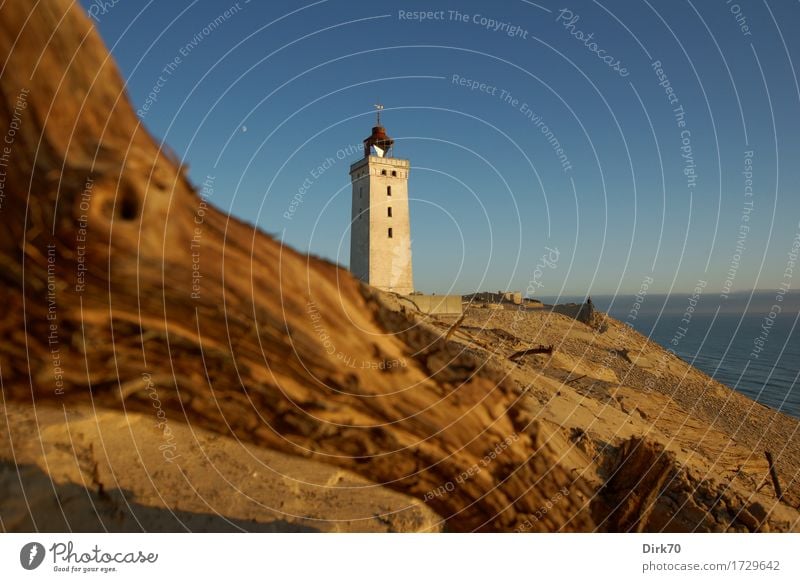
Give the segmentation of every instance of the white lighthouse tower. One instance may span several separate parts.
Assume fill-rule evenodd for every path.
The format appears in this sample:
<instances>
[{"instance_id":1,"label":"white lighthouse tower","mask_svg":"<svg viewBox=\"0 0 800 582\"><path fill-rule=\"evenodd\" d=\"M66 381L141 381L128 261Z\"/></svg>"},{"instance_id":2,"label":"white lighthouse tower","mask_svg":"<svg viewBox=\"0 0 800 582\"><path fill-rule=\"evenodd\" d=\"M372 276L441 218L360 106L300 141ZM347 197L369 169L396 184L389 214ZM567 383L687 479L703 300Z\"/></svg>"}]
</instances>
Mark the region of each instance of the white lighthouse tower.
<instances>
[{"instance_id":1,"label":"white lighthouse tower","mask_svg":"<svg viewBox=\"0 0 800 582\"><path fill-rule=\"evenodd\" d=\"M413 289L408 188L409 161L392 157L394 140L389 137L380 122L381 105L377 105L377 125L373 127L371 136L364 140L364 157L350 166L352 201L350 271L361 280L380 289L408 295Z\"/></svg>"}]
</instances>

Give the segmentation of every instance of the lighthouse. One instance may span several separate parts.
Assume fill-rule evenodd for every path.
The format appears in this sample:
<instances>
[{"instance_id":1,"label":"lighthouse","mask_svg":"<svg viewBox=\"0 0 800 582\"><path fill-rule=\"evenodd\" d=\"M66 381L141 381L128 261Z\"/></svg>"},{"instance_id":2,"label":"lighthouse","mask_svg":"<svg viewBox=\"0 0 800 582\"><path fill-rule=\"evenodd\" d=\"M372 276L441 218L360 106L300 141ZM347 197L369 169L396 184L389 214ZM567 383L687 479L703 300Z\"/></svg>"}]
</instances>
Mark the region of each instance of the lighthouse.
<instances>
[{"instance_id":1,"label":"lighthouse","mask_svg":"<svg viewBox=\"0 0 800 582\"><path fill-rule=\"evenodd\" d=\"M408 160L393 157L394 140L388 135L380 120L381 105L377 105L377 124L372 129L371 135L364 140L363 158L349 166L352 190L350 270L358 279L382 290L409 295L413 290L409 205L408 200L408 180L410 164Z\"/></svg>"}]
</instances>

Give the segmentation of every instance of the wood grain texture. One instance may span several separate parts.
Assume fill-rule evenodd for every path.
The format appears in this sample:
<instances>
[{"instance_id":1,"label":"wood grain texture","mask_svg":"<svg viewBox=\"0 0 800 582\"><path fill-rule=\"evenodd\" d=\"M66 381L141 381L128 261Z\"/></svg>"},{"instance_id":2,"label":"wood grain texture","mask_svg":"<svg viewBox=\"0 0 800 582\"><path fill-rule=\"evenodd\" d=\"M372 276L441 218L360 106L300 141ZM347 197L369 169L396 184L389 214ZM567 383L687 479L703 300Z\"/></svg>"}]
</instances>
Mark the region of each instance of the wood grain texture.
<instances>
[{"instance_id":1,"label":"wood grain texture","mask_svg":"<svg viewBox=\"0 0 800 582\"><path fill-rule=\"evenodd\" d=\"M31 404L92 401L98 407L127 410L152 410L147 378L151 379L167 414L174 419L268 447L350 469L374 481L425 500L456 530L515 530L562 490L571 491L527 530L591 530L595 526L587 506L592 490L560 465L559 446L520 406L518 393L506 379L433 329L387 308L375 294L337 266L299 254L254 228L204 204L175 158L145 130L128 101L120 76L96 31L77 4L63 0L36 2L9 0L0 7L0 128L18 117L0 216L0 258L1 272L0 371L4 398ZM198 253L202 279L193 290L193 250ZM380 370L382 362L406 364Z\"/></svg>"}]
</instances>

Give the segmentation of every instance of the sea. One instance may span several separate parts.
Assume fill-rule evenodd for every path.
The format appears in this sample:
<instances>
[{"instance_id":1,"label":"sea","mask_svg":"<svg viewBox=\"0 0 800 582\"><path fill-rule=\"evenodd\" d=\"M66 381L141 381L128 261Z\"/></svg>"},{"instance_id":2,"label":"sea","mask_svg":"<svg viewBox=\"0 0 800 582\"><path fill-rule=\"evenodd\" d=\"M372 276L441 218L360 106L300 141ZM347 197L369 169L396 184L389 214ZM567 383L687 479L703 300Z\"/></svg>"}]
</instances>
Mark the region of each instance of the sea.
<instances>
[{"instance_id":1,"label":"sea","mask_svg":"<svg viewBox=\"0 0 800 582\"><path fill-rule=\"evenodd\" d=\"M687 293L664 295L599 295L590 297L595 307L630 325L635 329L717 380L763 404L793 417L800 418L800 296L800 292L759 291L734 293L725 297L700 289ZM544 303L582 302L583 296L539 297Z\"/></svg>"}]
</instances>

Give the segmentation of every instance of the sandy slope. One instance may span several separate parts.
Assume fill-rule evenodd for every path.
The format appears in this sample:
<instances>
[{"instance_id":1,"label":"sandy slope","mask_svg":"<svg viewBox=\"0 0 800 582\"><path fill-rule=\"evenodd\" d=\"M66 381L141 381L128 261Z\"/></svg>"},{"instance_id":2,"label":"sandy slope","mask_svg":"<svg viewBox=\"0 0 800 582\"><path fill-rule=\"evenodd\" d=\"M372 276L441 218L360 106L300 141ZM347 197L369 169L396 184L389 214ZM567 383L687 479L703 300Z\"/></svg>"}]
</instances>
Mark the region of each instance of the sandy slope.
<instances>
[{"instance_id":1,"label":"sandy slope","mask_svg":"<svg viewBox=\"0 0 800 582\"><path fill-rule=\"evenodd\" d=\"M43 407L34 411L12 404L0 418L0 431L12 437L0 442L0 524L5 531L279 531L439 531L441 519L419 501L370 483L351 473L327 465L263 449L178 422L170 422L168 435L157 427L155 413L151 415L87 409L66 411Z\"/></svg>"},{"instance_id":2,"label":"sandy slope","mask_svg":"<svg viewBox=\"0 0 800 582\"><path fill-rule=\"evenodd\" d=\"M0 415L0 433L12 436L0 442L0 529L7 531L364 531L439 531L441 519L421 502L374 484L335 467L263 449L178 422L170 422L168 434L156 427L156 415L99 410L96 414L89 408L65 411L41 406L36 411L11 404Z\"/></svg>"},{"instance_id":3,"label":"sandy slope","mask_svg":"<svg viewBox=\"0 0 800 582\"><path fill-rule=\"evenodd\" d=\"M0 5L0 59L7 63L0 81L0 125L10 122L21 90L27 95L25 119L15 136L13 162L8 169L0 244L0 303L6 310L0 321L0 368L3 402L10 406L85 409L95 406L106 411L153 413L152 397L156 395L166 416L226 437L232 435L259 448L333 465L417 499L455 482L513 434L514 441L502 449L502 457L444 495L434 496L426 504L447 520L449 529L503 531L514 529L564 488L575 491L537 523L536 530L594 528L591 510L576 494L590 494L587 483L569 474L536 426L520 424L511 386L475 369L475 360L460 353L458 346L384 308L373 292L336 265L295 252L258 229L215 208L199 196L185 169L165 146L148 133L127 98L124 83L89 17L71 0L9 0Z\"/></svg>"},{"instance_id":4,"label":"sandy slope","mask_svg":"<svg viewBox=\"0 0 800 582\"><path fill-rule=\"evenodd\" d=\"M596 492L579 500L585 504L607 504L605 512L594 508L599 529L655 531L800 531L800 514L791 507L797 503L798 421L771 411L724 387L618 322L608 319L603 332L558 314L471 309L455 330L453 318L433 318L411 313L420 326L440 328L460 349L477 357L489 373L502 375L517 387L521 407L549 445L559 452L558 462L587 481ZM4 470L0 475L0 518L7 531L39 529L113 530L182 531L440 531L442 521L425 504L328 465L258 448L205 430L169 420L170 434L156 428L156 415L84 408L65 413L53 407L30 409L14 403L4 410L11 438L0 447ZM783 504L776 501L763 451L774 453L785 495ZM507 358L517 350L539 344L554 345L554 354L525 356L515 363ZM403 309L386 297L389 308Z\"/></svg>"},{"instance_id":5,"label":"sandy slope","mask_svg":"<svg viewBox=\"0 0 800 582\"><path fill-rule=\"evenodd\" d=\"M620 322L600 315L593 328L559 314L540 311L499 310L472 308L451 337L486 357L487 365L500 365L526 395L530 414L570 440L583 454L566 451L563 458L599 489L613 477L620 446L630 439L640 439L666 452L675 473L657 496L654 520L643 529L723 531L730 530L799 530L797 507L800 500L800 421L757 403L719 383ZM765 450L773 453L784 495L784 503L777 503L768 471ZM552 355L537 354L524 357L514 364L508 358L513 352L540 344L555 347ZM430 322L445 331L453 325L452 319ZM696 498L701 495L710 496L706 507Z\"/></svg>"},{"instance_id":6,"label":"sandy slope","mask_svg":"<svg viewBox=\"0 0 800 582\"><path fill-rule=\"evenodd\" d=\"M91 22L75 2L8 0L0 6L0 59L7 63L0 84L0 125L8 124L21 91L28 92L25 120L17 133L7 177L0 246L2 416L13 440L1 439L4 460L0 512L4 529L56 528L181 529L181 522L164 516L175 510L198 531L231 528L230 521L245 529L317 527L317 519L350 521L350 529L369 529L372 514L405 507L409 496L422 500L458 531L788 530L797 528L797 421L756 406L611 321L605 334L566 318L532 313L515 322L511 312L470 312L461 329L406 312L330 263L295 252L257 229L205 204L175 158L145 130L126 96L123 81ZM349 471L402 494L384 505L377 494L351 496L316 486L291 495L293 480L319 474L317 484L337 481L336 471ZM775 453L787 503L778 504L765 478L764 449ZM508 361L511 351L538 343L554 343L555 355ZM191 244L202 212L202 284L197 291ZM170 424L170 437L153 429L153 395ZM391 529L424 529L430 515L417 521L410 512ZM285 468L290 481L261 474L271 462ZM209 456L231 483L215 477ZM164 459L166 451L181 457L173 465ZM136 504L136 519L127 513L128 502ZM148 453L139 457L131 437ZM92 524L93 506L103 523ZM62 421L64 405L74 416Z\"/></svg>"}]
</instances>

